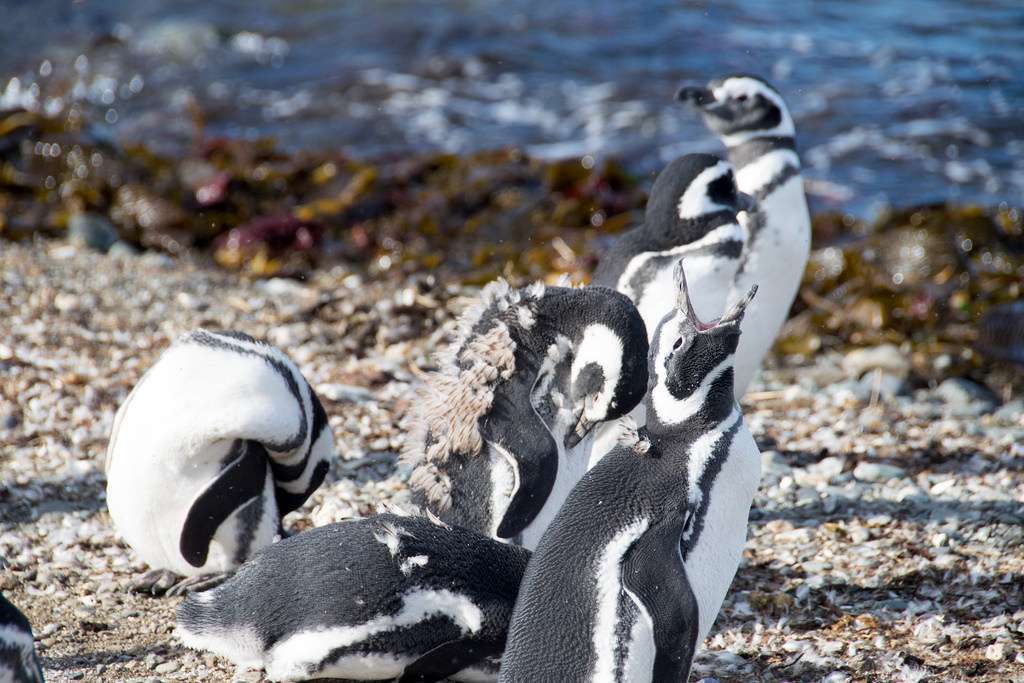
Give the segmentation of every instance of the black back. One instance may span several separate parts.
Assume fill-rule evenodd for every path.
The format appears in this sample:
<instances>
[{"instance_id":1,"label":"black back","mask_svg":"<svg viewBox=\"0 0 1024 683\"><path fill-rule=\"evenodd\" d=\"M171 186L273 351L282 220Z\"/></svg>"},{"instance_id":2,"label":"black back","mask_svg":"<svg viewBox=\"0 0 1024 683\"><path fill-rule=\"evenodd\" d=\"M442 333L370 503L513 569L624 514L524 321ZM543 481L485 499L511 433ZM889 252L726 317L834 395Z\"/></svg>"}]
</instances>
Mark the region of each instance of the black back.
<instances>
[{"instance_id":1,"label":"black back","mask_svg":"<svg viewBox=\"0 0 1024 683\"><path fill-rule=\"evenodd\" d=\"M26 648L20 643L0 639L0 671L9 670L12 676L11 683L41 683L44 681L41 668L33 648ZM9 628L23 633L31 640L33 635L29 620L0 593L0 628Z\"/></svg>"},{"instance_id":2,"label":"black back","mask_svg":"<svg viewBox=\"0 0 1024 683\"><path fill-rule=\"evenodd\" d=\"M411 627L382 632L352 646L332 651L330 659L354 653L393 653L426 657L413 680L439 680L501 651L514 601L530 552L517 546L507 545L459 527L446 528L421 517L386 515L317 527L267 547L239 569L233 577L210 592L189 596L178 609L179 625L197 634L231 627L252 629L265 649L297 632L365 623L379 616L395 614L402 608L404 593L416 589L446 590L469 597L484 613L482 629L468 640L456 625L437 615ZM388 529L399 530L396 555L381 539ZM415 556L426 556L426 563L403 572L401 563ZM443 661L458 661L458 669L440 671Z\"/></svg>"}]
</instances>

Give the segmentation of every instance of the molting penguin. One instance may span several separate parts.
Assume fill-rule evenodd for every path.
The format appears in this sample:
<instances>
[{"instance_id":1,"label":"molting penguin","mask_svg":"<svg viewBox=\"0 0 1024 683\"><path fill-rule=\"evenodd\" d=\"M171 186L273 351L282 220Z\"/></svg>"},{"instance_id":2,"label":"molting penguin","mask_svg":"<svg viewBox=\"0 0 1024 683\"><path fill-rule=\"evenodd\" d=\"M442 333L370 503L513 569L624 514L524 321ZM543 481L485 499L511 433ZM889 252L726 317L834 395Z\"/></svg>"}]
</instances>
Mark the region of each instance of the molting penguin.
<instances>
[{"instance_id":1,"label":"molting penguin","mask_svg":"<svg viewBox=\"0 0 1024 683\"><path fill-rule=\"evenodd\" d=\"M707 125L727 147L729 160L735 168L738 189L757 198L758 209L741 217L748 233L743 261L736 281L733 297L742 294L755 282L762 289L758 301L746 315L745 333L736 356L735 385L737 399L742 396L783 324L798 290L809 254L811 237L810 221L794 138L794 123L779 92L761 78L744 75L734 75L710 82L707 87L683 87L677 98L698 107Z\"/></svg>"},{"instance_id":2,"label":"molting penguin","mask_svg":"<svg viewBox=\"0 0 1024 683\"><path fill-rule=\"evenodd\" d=\"M512 618L499 680L509 683L540 681L686 681L694 652L709 631L738 566L746 535L748 513L760 476L760 456L733 397L733 359L740 335L740 322L754 290L718 320L703 324L695 313L679 267L679 305L657 328L651 348L647 427L638 431L630 418L617 423L620 444L582 478L543 537L528 566Z\"/></svg>"},{"instance_id":3,"label":"molting penguin","mask_svg":"<svg viewBox=\"0 0 1024 683\"><path fill-rule=\"evenodd\" d=\"M708 318L719 315L723 311L740 262L745 235L738 222L737 212L751 209L751 198L737 192L730 164L710 154L689 154L673 161L658 176L652 188L642 225L626 233L602 256L593 276L593 283L616 289L632 298L644 320L650 338L655 328L674 307L672 276L674 265L682 257L686 259L695 305L699 314Z\"/></svg>"},{"instance_id":4,"label":"molting penguin","mask_svg":"<svg viewBox=\"0 0 1024 683\"><path fill-rule=\"evenodd\" d=\"M529 550L431 519L388 514L318 527L270 546L240 568L229 580L212 590L190 594L179 607L177 633L186 646L213 651L245 667L263 667L271 680L286 681L326 678L369 680L436 681L450 677L456 681L494 680L517 591L529 557Z\"/></svg>"},{"instance_id":5,"label":"molting penguin","mask_svg":"<svg viewBox=\"0 0 1024 683\"><path fill-rule=\"evenodd\" d=\"M414 468L410 481L416 503L448 522L501 539L514 540L532 548L574 484L587 469L587 459L579 442L595 424L627 414L642 398L647 384L647 341L643 323L629 299L605 287L569 288L534 285L516 291L500 280L485 287L477 305L461 317L458 336L419 395L402 459Z\"/></svg>"},{"instance_id":6,"label":"molting penguin","mask_svg":"<svg viewBox=\"0 0 1024 683\"><path fill-rule=\"evenodd\" d=\"M181 336L145 374L116 414L106 460L108 506L112 519L125 540L156 573L170 572L192 578L231 570L273 541L284 515L302 505L325 478L333 452L332 437L322 405L293 362L276 349L241 333L197 331Z\"/></svg>"},{"instance_id":7,"label":"molting penguin","mask_svg":"<svg viewBox=\"0 0 1024 683\"><path fill-rule=\"evenodd\" d=\"M43 683L42 671L35 652L33 634L27 618L0 593L0 681L12 683Z\"/></svg>"}]
</instances>

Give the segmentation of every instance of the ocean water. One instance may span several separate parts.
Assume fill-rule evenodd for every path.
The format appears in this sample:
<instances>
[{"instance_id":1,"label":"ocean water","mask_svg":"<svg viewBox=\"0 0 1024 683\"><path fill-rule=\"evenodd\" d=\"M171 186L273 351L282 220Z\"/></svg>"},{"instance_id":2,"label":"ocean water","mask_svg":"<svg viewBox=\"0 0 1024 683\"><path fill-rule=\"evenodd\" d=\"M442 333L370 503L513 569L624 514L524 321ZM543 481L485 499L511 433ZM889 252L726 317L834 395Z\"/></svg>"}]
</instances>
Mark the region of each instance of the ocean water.
<instances>
[{"instance_id":1,"label":"ocean water","mask_svg":"<svg viewBox=\"0 0 1024 683\"><path fill-rule=\"evenodd\" d=\"M545 157L584 155L620 158L633 172L650 175L679 153L720 149L693 114L672 101L677 85L738 71L762 74L784 93L794 114L813 206L871 216L884 206L948 200L1024 205L1024 4L1019 0L903 0L887 3L840 1L613 2L597 0L522 1L264 0L214 2L142 0L6 0L0 38L0 108L23 106L54 112L73 106L87 110L116 140L144 142L165 151L182 152L195 140L197 111L208 135L273 136L290 149L340 148L355 156L399 155L414 150L464 151L513 145Z\"/></svg>"}]
</instances>

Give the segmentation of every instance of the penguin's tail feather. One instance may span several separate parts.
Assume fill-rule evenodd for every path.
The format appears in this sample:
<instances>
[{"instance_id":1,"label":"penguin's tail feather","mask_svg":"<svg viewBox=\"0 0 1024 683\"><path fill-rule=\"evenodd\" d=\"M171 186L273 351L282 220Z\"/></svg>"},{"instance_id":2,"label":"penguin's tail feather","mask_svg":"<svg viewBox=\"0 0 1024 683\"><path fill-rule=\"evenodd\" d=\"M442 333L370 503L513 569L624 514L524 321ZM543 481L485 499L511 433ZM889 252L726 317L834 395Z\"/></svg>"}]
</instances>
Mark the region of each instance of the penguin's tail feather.
<instances>
[{"instance_id":1,"label":"penguin's tail feather","mask_svg":"<svg viewBox=\"0 0 1024 683\"><path fill-rule=\"evenodd\" d=\"M237 665L253 668L263 667L265 649L260 638L253 629L234 620L232 583L228 581L208 590L189 594L177 609L175 635L185 646L193 649L209 651L227 658Z\"/></svg>"}]
</instances>

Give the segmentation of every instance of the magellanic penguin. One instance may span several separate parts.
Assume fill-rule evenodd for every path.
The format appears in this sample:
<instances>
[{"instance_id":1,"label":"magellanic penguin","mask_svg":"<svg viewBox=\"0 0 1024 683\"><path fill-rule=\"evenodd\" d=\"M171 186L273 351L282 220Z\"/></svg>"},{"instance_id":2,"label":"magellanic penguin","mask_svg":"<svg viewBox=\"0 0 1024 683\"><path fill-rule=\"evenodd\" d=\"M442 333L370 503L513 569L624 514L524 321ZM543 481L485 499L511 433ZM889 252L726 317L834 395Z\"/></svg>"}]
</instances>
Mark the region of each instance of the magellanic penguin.
<instances>
[{"instance_id":1,"label":"magellanic penguin","mask_svg":"<svg viewBox=\"0 0 1024 683\"><path fill-rule=\"evenodd\" d=\"M178 609L176 632L186 646L212 651L248 668L264 668L270 680L285 681L330 678L365 680L434 681L446 679L471 682L494 679L518 588L530 554L526 549L429 518L387 514L318 527L272 545L243 566L226 582L211 590L190 594Z\"/></svg>"},{"instance_id":2,"label":"magellanic penguin","mask_svg":"<svg viewBox=\"0 0 1024 683\"><path fill-rule=\"evenodd\" d=\"M711 319L723 311L739 265L744 246L745 234L738 221L737 212L751 210L751 199L737 191L731 164L714 156L706 154L688 154L671 162L657 177L650 194L643 224L622 235L600 259L592 280L593 284L614 288L630 297L636 305L645 323L649 339L653 335L655 328L674 307L673 268L680 258L685 258L698 314Z\"/></svg>"},{"instance_id":3,"label":"magellanic penguin","mask_svg":"<svg viewBox=\"0 0 1024 683\"><path fill-rule=\"evenodd\" d=\"M444 521L532 548L574 484L588 467L579 442L598 423L624 415L641 401L647 384L647 338L641 318L630 301L618 292L602 287L572 288L534 285L518 290L499 280L485 287L477 304L460 318L458 336L422 389L414 408L402 461L413 467L410 483L417 504L436 513Z\"/></svg>"},{"instance_id":4,"label":"magellanic penguin","mask_svg":"<svg viewBox=\"0 0 1024 683\"><path fill-rule=\"evenodd\" d=\"M107 502L113 522L126 541L151 568L191 578L230 571L274 540L285 514L298 508L324 480L333 454L333 440L322 405L293 362L278 350L243 333L199 330L181 336L148 370L117 411L106 458Z\"/></svg>"},{"instance_id":5,"label":"magellanic penguin","mask_svg":"<svg viewBox=\"0 0 1024 683\"><path fill-rule=\"evenodd\" d=\"M16 607L0 593L0 681L7 683L43 683L44 680L41 667L36 655L32 630L29 621Z\"/></svg>"},{"instance_id":6,"label":"magellanic penguin","mask_svg":"<svg viewBox=\"0 0 1024 683\"><path fill-rule=\"evenodd\" d=\"M646 427L638 431L630 418L618 423L620 443L582 478L541 540L527 568L511 623L499 680L508 683L542 681L686 682L695 650L709 632L740 561L746 535L749 509L760 477L760 456L733 397L733 360L740 335L740 322L754 290L718 320L703 324L695 313L679 268L679 305L657 328L652 345Z\"/></svg>"},{"instance_id":7,"label":"magellanic penguin","mask_svg":"<svg viewBox=\"0 0 1024 683\"><path fill-rule=\"evenodd\" d=\"M779 92L761 78L747 75L733 75L710 82L707 86L687 86L679 91L678 98L697 107L707 125L727 147L729 160L736 170L736 180L739 190L756 198L757 210L741 216L748 233L742 262L732 296L739 296L755 283L761 288L758 300L746 314L745 330L735 361L735 388L737 398L741 398L783 325L799 288L810 250L811 226L801 173L801 162L796 150L794 122Z\"/></svg>"}]
</instances>

